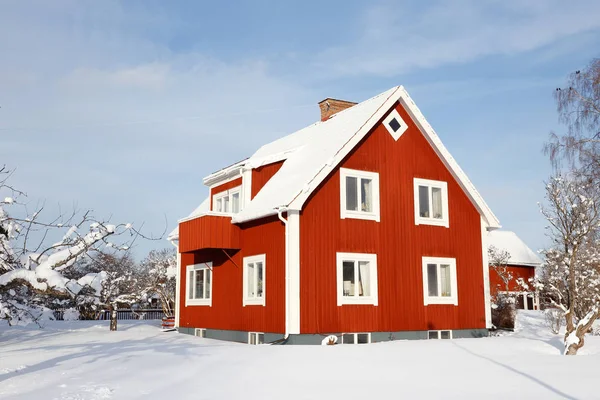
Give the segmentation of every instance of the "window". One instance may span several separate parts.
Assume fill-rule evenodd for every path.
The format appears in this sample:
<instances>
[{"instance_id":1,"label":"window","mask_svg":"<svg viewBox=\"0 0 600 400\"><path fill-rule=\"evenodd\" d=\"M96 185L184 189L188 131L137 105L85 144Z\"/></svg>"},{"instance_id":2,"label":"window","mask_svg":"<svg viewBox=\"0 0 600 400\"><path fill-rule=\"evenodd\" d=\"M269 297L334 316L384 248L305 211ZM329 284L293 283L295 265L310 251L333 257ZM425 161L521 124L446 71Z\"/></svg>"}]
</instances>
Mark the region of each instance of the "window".
<instances>
[{"instance_id":1,"label":"window","mask_svg":"<svg viewBox=\"0 0 600 400\"><path fill-rule=\"evenodd\" d=\"M428 339L452 339L452 331L448 330L442 330L438 331L428 331Z\"/></svg>"},{"instance_id":2,"label":"window","mask_svg":"<svg viewBox=\"0 0 600 400\"><path fill-rule=\"evenodd\" d=\"M458 305L456 269L456 260L452 258L441 258L423 257L424 304L449 304Z\"/></svg>"},{"instance_id":3,"label":"window","mask_svg":"<svg viewBox=\"0 0 600 400\"><path fill-rule=\"evenodd\" d=\"M234 214L238 213L241 209L241 186L237 187L229 190L223 191L213 195L213 203L212 207L213 211L223 213Z\"/></svg>"},{"instance_id":4,"label":"window","mask_svg":"<svg viewBox=\"0 0 600 400\"><path fill-rule=\"evenodd\" d=\"M371 334L369 333L347 333L341 335L341 344L366 344L371 343Z\"/></svg>"},{"instance_id":5,"label":"window","mask_svg":"<svg viewBox=\"0 0 600 400\"><path fill-rule=\"evenodd\" d=\"M207 337L206 336L206 330L203 328L196 328L195 331L195 336L203 338Z\"/></svg>"},{"instance_id":6,"label":"window","mask_svg":"<svg viewBox=\"0 0 600 400\"><path fill-rule=\"evenodd\" d=\"M378 173L340 168L340 175L341 203L341 219L350 218L363 219L380 221L379 208L379 175Z\"/></svg>"},{"instance_id":7,"label":"window","mask_svg":"<svg viewBox=\"0 0 600 400\"><path fill-rule=\"evenodd\" d=\"M205 305L212 306L212 263L208 262L206 263L196 264L187 266L187 277L186 300L186 306L191 305Z\"/></svg>"},{"instance_id":8,"label":"window","mask_svg":"<svg viewBox=\"0 0 600 400\"><path fill-rule=\"evenodd\" d=\"M414 178L414 185L415 213L415 224L434 225L449 227L447 183L445 182Z\"/></svg>"},{"instance_id":9,"label":"window","mask_svg":"<svg viewBox=\"0 0 600 400\"><path fill-rule=\"evenodd\" d=\"M397 141L401 136L408 128L408 126L403 120L400 116L398 112L394 108L390 113L384 120L383 123L386 128L393 138Z\"/></svg>"},{"instance_id":10,"label":"window","mask_svg":"<svg viewBox=\"0 0 600 400\"><path fill-rule=\"evenodd\" d=\"M249 257L245 257L243 260L243 306L250 305L265 305L265 276L266 254Z\"/></svg>"},{"instance_id":11,"label":"window","mask_svg":"<svg viewBox=\"0 0 600 400\"><path fill-rule=\"evenodd\" d=\"M337 253L337 292L338 306L346 304L363 304L378 305L377 276L377 258L375 254L345 253Z\"/></svg>"},{"instance_id":12,"label":"window","mask_svg":"<svg viewBox=\"0 0 600 400\"><path fill-rule=\"evenodd\" d=\"M254 345L263 344L264 342L264 333L254 332L249 332L248 335L248 344Z\"/></svg>"}]
</instances>

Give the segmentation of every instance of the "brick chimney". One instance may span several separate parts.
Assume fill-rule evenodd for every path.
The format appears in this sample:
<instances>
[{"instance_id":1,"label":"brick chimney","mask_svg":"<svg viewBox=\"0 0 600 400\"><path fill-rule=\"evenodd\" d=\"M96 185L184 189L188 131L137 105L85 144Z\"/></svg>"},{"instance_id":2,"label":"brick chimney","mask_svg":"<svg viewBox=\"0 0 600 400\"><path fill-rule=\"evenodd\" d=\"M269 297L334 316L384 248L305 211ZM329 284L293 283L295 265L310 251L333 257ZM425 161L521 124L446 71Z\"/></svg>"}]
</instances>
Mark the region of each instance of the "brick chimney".
<instances>
[{"instance_id":1,"label":"brick chimney","mask_svg":"<svg viewBox=\"0 0 600 400\"><path fill-rule=\"evenodd\" d=\"M356 102L352 102L348 101L329 98L327 98L318 103L321 111L321 121L325 121L329 119L333 115L343 110L351 107L357 104Z\"/></svg>"}]
</instances>

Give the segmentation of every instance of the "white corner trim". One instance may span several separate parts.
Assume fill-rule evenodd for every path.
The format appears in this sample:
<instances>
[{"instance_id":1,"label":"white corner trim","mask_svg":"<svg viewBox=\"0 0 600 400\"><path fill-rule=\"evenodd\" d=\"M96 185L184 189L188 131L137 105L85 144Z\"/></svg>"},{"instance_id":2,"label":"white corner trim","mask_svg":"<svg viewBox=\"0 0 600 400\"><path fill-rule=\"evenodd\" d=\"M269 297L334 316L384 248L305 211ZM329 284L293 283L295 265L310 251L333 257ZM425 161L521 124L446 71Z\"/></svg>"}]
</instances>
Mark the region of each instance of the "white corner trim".
<instances>
[{"instance_id":1,"label":"white corner trim","mask_svg":"<svg viewBox=\"0 0 600 400\"><path fill-rule=\"evenodd\" d=\"M449 228L449 215L448 192L447 182L418 178L414 178L413 187L414 185L414 201L415 221L415 225L428 225L441 226ZM428 198L429 196L430 207L432 207L431 200L431 188L437 188L441 189L442 201L442 208L443 218L439 219L428 217L420 217L420 209L419 186L424 186L428 187L429 193Z\"/></svg>"},{"instance_id":2,"label":"white corner trim","mask_svg":"<svg viewBox=\"0 0 600 400\"><path fill-rule=\"evenodd\" d=\"M408 128L408 124L403 120L395 108L394 108L386 118L384 119L383 124L395 141L397 141ZM391 123L394 119L398 122L399 126L398 130L394 131L393 126L392 128Z\"/></svg>"},{"instance_id":3,"label":"white corner trim","mask_svg":"<svg viewBox=\"0 0 600 400\"><path fill-rule=\"evenodd\" d=\"M482 216L481 221L481 232L482 254L483 280L483 289L485 313L486 328L492 328L491 303L490 281L489 270L488 241L488 233L487 224Z\"/></svg>"},{"instance_id":4,"label":"white corner trim","mask_svg":"<svg viewBox=\"0 0 600 400\"><path fill-rule=\"evenodd\" d=\"M266 302L266 258L266 254L259 254L261 255L249 256L243 258L243 283L242 288L243 292L242 294L243 306L250 306L254 305L265 306ZM248 264L262 263L263 273L263 278L262 297L248 297Z\"/></svg>"},{"instance_id":5,"label":"white corner trim","mask_svg":"<svg viewBox=\"0 0 600 400\"><path fill-rule=\"evenodd\" d=\"M300 216L299 211L293 210L288 210L287 227L288 243L289 281L289 288L290 292L289 296L288 325L288 334L300 334Z\"/></svg>"},{"instance_id":6,"label":"white corner trim","mask_svg":"<svg viewBox=\"0 0 600 400\"><path fill-rule=\"evenodd\" d=\"M207 262L196 264L186 266L186 279L185 284L186 288L185 295L185 306L212 306L213 288L213 282L214 278L212 268L212 262ZM210 271L210 283L209 285L210 297L206 299L191 299L189 291L190 287L189 278L190 272L194 270L205 270L205 269Z\"/></svg>"},{"instance_id":7,"label":"white corner trim","mask_svg":"<svg viewBox=\"0 0 600 400\"><path fill-rule=\"evenodd\" d=\"M377 254L353 253L346 253L338 252L336 255L336 279L337 305L339 306L356 304L359 305L371 305L378 306L378 284L377 261ZM343 271L343 261L355 261L353 262L365 261L369 261L369 277L371 296L344 296ZM355 273L355 282L358 278Z\"/></svg>"},{"instance_id":8,"label":"white corner trim","mask_svg":"<svg viewBox=\"0 0 600 400\"><path fill-rule=\"evenodd\" d=\"M358 219L380 221L380 207L379 184L379 174L376 172L357 170L344 168L340 168L340 219ZM360 178L370 179L372 182L372 206L373 210L370 212L365 212L360 210L361 199L360 196ZM357 200L359 211L346 210L346 177L353 177L357 178Z\"/></svg>"},{"instance_id":9,"label":"white corner trim","mask_svg":"<svg viewBox=\"0 0 600 400\"><path fill-rule=\"evenodd\" d=\"M242 170L242 208L250 204L252 198L251 194L252 190L252 169L246 168Z\"/></svg>"},{"instance_id":10,"label":"white corner trim","mask_svg":"<svg viewBox=\"0 0 600 400\"><path fill-rule=\"evenodd\" d=\"M422 257L423 288L424 305L437 304L458 305L457 271L455 258L435 257ZM438 296L434 297L429 296L428 291L428 283L427 264L435 264L438 266L441 264L449 265L451 274L451 296L447 297ZM439 282L439 273L438 275L438 294L441 290Z\"/></svg>"}]
</instances>

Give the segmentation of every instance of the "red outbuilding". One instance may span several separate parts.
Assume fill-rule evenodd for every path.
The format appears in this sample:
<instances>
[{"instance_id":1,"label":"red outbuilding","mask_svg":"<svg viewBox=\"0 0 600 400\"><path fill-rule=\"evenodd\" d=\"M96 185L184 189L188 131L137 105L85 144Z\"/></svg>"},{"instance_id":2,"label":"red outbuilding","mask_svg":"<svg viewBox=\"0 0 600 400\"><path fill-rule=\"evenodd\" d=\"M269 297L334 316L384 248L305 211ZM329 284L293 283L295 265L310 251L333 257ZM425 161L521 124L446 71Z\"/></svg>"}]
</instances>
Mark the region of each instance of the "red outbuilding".
<instances>
[{"instance_id":1,"label":"red outbuilding","mask_svg":"<svg viewBox=\"0 0 600 400\"><path fill-rule=\"evenodd\" d=\"M179 265L176 322L179 331L205 337L251 343L318 344L330 334L343 343L366 343L400 339L477 337L486 335L491 325L487 234L500 226L499 222L403 87L395 87L359 104L328 98L319 103L322 120L260 148L251 157L205 177L204 183L209 189L209 197L187 217L179 221L178 229L170 237L179 247Z\"/></svg>"},{"instance_id":2,"label":"red outbuilding","mask_svg":"<svg viewBox=\"0 0 600 400\"><path fill-rule=\"evenodd\" d=\"M507 231L496 230L490 232L488 236L488 246L495 251L496 254L507 254L503 257L499 257L503 262L498 265L490 265L490 291L493 298L499 295L508 294L515 298L515 305L516 309L535 310L539 309L539 297L533 286L531 281L535 278L536 267L539 267L542 263L539 257L513 232Z\"/></svg>"}]
</instances>

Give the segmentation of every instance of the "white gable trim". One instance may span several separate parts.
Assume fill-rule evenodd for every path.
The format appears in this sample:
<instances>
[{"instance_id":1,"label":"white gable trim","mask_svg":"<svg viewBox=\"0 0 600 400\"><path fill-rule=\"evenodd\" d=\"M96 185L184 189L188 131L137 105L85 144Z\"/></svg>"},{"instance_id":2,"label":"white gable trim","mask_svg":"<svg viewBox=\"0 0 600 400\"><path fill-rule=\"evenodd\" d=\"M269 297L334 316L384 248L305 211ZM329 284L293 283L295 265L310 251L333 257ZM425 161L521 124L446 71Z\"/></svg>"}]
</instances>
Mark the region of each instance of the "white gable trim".
<instances>
[{"instance_id":1,"label":"white gable trim","mask_svg":"<svg viewBox=\"0 0 600 400\"><path fill-rule=\"evenodd\" d=\"M401 94L400 99L401 103L410 115L413 121L421 131L453 176L485 219L490 230L500 228L500 224L497 218L486 203L480 194L456 161L442 143L438 136L404 88L400 87Z\"/></svg>"},{"instance_id":2,"label":"white gable trim","mask_svg":"<svg viewBox=\"0 0 600 400\"><path fill-rule=\"evenodd\" d=\"M322 167L320 171L305 186L288 205L288 209L300 210L311 194L358 144L395 104L400 101L409 114L414 122L424 135L432 147L460 185L484 218L491 229L500 228L499 221L485 202L474 186L442 143L438 136L426 120L414 102L403 87L399 86L377 110L358 130L344 146L333 156L331 161Z\"/></svg>"},{"instance_id":3,"label":"white gable trim","mask_svg":"<svg viewBox=\"0 0 600 400\"><path fill-rule=\"evenodd\" d=\"M490 280L489 273L488 244L488 229L483 217L481 217L481 227L482 249L482 259L483 277L483 281L485 312L486 328L490 329L492 328L491 305Z\"/></svg>"}]
</instances>

